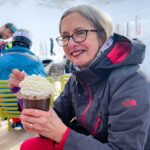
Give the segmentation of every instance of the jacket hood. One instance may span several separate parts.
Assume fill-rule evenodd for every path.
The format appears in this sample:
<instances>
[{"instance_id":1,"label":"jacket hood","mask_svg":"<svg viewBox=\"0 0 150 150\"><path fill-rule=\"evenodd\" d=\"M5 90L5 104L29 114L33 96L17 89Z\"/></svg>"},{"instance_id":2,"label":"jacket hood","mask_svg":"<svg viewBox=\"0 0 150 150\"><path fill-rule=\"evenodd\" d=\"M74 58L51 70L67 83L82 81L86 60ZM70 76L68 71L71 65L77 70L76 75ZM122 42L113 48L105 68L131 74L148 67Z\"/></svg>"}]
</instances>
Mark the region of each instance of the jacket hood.
<instances>
[{"instance_id":1,"label":"jacket hood","mask_svg":"<svg viewBox=\"0 0 150 150\"><path fill-rule=\"evenodd\" d=\"M8 49L7 48L6 54L9 53L13 52L20 53L25 53L26 52L33 55L35 54L33 53L27 48L22 46L17 45L12 47Z\"/></svg>"},{"instance_id":2,"label":"jacket hood","mask_svg":"<svg viewBox=\"0 0 150 150\"><path fill-rule=\"evenodd\" d=\"M114 40L112 46L105 50L97 60L88 68L84 68L84 69L80 71L76 71L72 64L71 69L72 73L76 74L79 76L84 76L85 79L85 71L86 73L91 71L91 74L95 75L93 76L97 75L103 78L110 74L111 71L116 68L132 65L137 65L142 63L144 59L145 53L145 46L142 42L137 39L133 39L131 40L125 37L118 34L114 33L113 38Z\"/></svg>"}]
</instances>

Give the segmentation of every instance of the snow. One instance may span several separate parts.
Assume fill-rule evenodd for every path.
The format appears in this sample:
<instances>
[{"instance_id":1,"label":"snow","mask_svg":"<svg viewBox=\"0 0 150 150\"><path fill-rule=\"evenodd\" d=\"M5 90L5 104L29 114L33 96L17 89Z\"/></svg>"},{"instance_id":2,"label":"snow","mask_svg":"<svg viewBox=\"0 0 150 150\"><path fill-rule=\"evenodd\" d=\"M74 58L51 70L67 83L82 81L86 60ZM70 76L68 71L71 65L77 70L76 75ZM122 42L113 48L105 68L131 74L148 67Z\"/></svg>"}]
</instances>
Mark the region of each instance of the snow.
<instances>
[{"instance_id":1,"label":"snow","mask_svg":"<svg viewBox=\"0 0 150 150\"><path fill-rule=\"evenodd\" d=\"M150 28L149 30L150 24L150 1L148 0L107 0L103 1L95 0L82 0L77 0L69 1L68 4L64 4L60 9L55 7L54 2L49 5L48 1L44 3L38 4L39 0L20 0L19 2L16 0L5 0L7 1L0 0L0 7L1 13L0 22L0 26L8 22L13 22L19 28L25 28L29 30L33 35L33 45L32 50L42 59L48 58L53 59L56 63L63 59L63 51L61 47L59 47L55 40L54 45L54 50L57 56L50 56L49 51L49 38L51 37L54 39L60 35L58 30L59 26L59 21L62 13L68 8L74 5L86 3L95 6L108 13L113 20L114 26L117 24L126 24L128 21L130 25L130 38L138 37L140 39L146 44L146 52L145 59L142 65L144 71L150 74L149 63L150 65ZM136 36L135 31L135 18L137 15L140 19L141 25L141 34ZM41 43L46 46L43 47L42 51L40 51L41 47L40 46ZM46 48L48 52L43 52Z\"/></svg>"}]
</instances>

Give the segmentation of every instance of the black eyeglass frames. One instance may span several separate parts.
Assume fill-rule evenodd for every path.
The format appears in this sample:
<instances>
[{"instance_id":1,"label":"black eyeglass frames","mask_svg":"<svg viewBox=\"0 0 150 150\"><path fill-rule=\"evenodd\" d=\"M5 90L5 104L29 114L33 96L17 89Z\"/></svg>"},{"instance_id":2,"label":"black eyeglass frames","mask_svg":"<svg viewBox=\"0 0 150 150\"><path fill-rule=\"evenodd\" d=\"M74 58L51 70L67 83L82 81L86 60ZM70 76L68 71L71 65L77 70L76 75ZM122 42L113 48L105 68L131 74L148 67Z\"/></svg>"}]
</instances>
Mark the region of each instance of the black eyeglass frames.
<instances>
[{"instance_id":1,"label":"black eyeglass frames","mask_svg":"<svg viewBox=\"0 0 150 150\"><path fill-rule=\"evenodd\" d=\"M64 35L56 38L56 40L60 46L64 46L68 45L70 39L71 37L74 41L75 42L80 43L86 40L87 38L87 33L90 32L97 32L97 30L80 30L73 33L73 34L69 36L70 35Z\"/></svg>"}]
</instances>

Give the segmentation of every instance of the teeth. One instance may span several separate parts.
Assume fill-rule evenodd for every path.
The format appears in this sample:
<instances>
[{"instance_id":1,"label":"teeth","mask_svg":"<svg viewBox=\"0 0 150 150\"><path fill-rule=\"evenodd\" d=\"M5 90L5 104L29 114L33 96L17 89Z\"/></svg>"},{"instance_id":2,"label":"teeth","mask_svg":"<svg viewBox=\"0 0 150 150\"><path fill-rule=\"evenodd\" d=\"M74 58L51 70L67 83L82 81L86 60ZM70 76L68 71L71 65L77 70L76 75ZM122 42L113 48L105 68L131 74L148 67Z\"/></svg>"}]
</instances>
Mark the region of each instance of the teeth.
<instances>
[{"instance_id":1,"label":"teeth","mask_svg":"<svg viewBox=\"0 0 150 150\"><path fill-rule=\"evenodd\" d=\"M73 52L72 55L75 56L73 55L78 55L78 54L82 52L80 51L75 51L77 52Z\"/></svg>"}]
</instances>

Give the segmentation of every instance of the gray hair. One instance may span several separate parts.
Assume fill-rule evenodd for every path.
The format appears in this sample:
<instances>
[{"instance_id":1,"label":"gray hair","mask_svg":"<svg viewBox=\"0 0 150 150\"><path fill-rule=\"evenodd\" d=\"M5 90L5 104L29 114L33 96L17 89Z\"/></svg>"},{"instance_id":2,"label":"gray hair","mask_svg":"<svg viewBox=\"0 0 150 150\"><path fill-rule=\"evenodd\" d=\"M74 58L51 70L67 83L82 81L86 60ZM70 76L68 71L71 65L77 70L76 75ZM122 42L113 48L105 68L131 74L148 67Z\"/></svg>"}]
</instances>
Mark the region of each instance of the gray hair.
<instances>
[{"instance_id":1,"label":"gray hair","mask_svg":"<svg viewBox=\"0 0 150 150\"><path fill-rule=\"evenodd\" d=\"M73 7L65 11L62 16L60 22L59 27L59 31L61 34L61 23L64 18L68 15L74 12L78 12L80 14L86 19L87 19L92 26L99 31L98 34L99 37L102 38L101 35L101 34L104 30L106 38L107 39L112 35L113 31L113 23L109 15L108 15L102 11L96 8L89 5L79 5L74 7Z\"/></svg>"}]
</instances>

